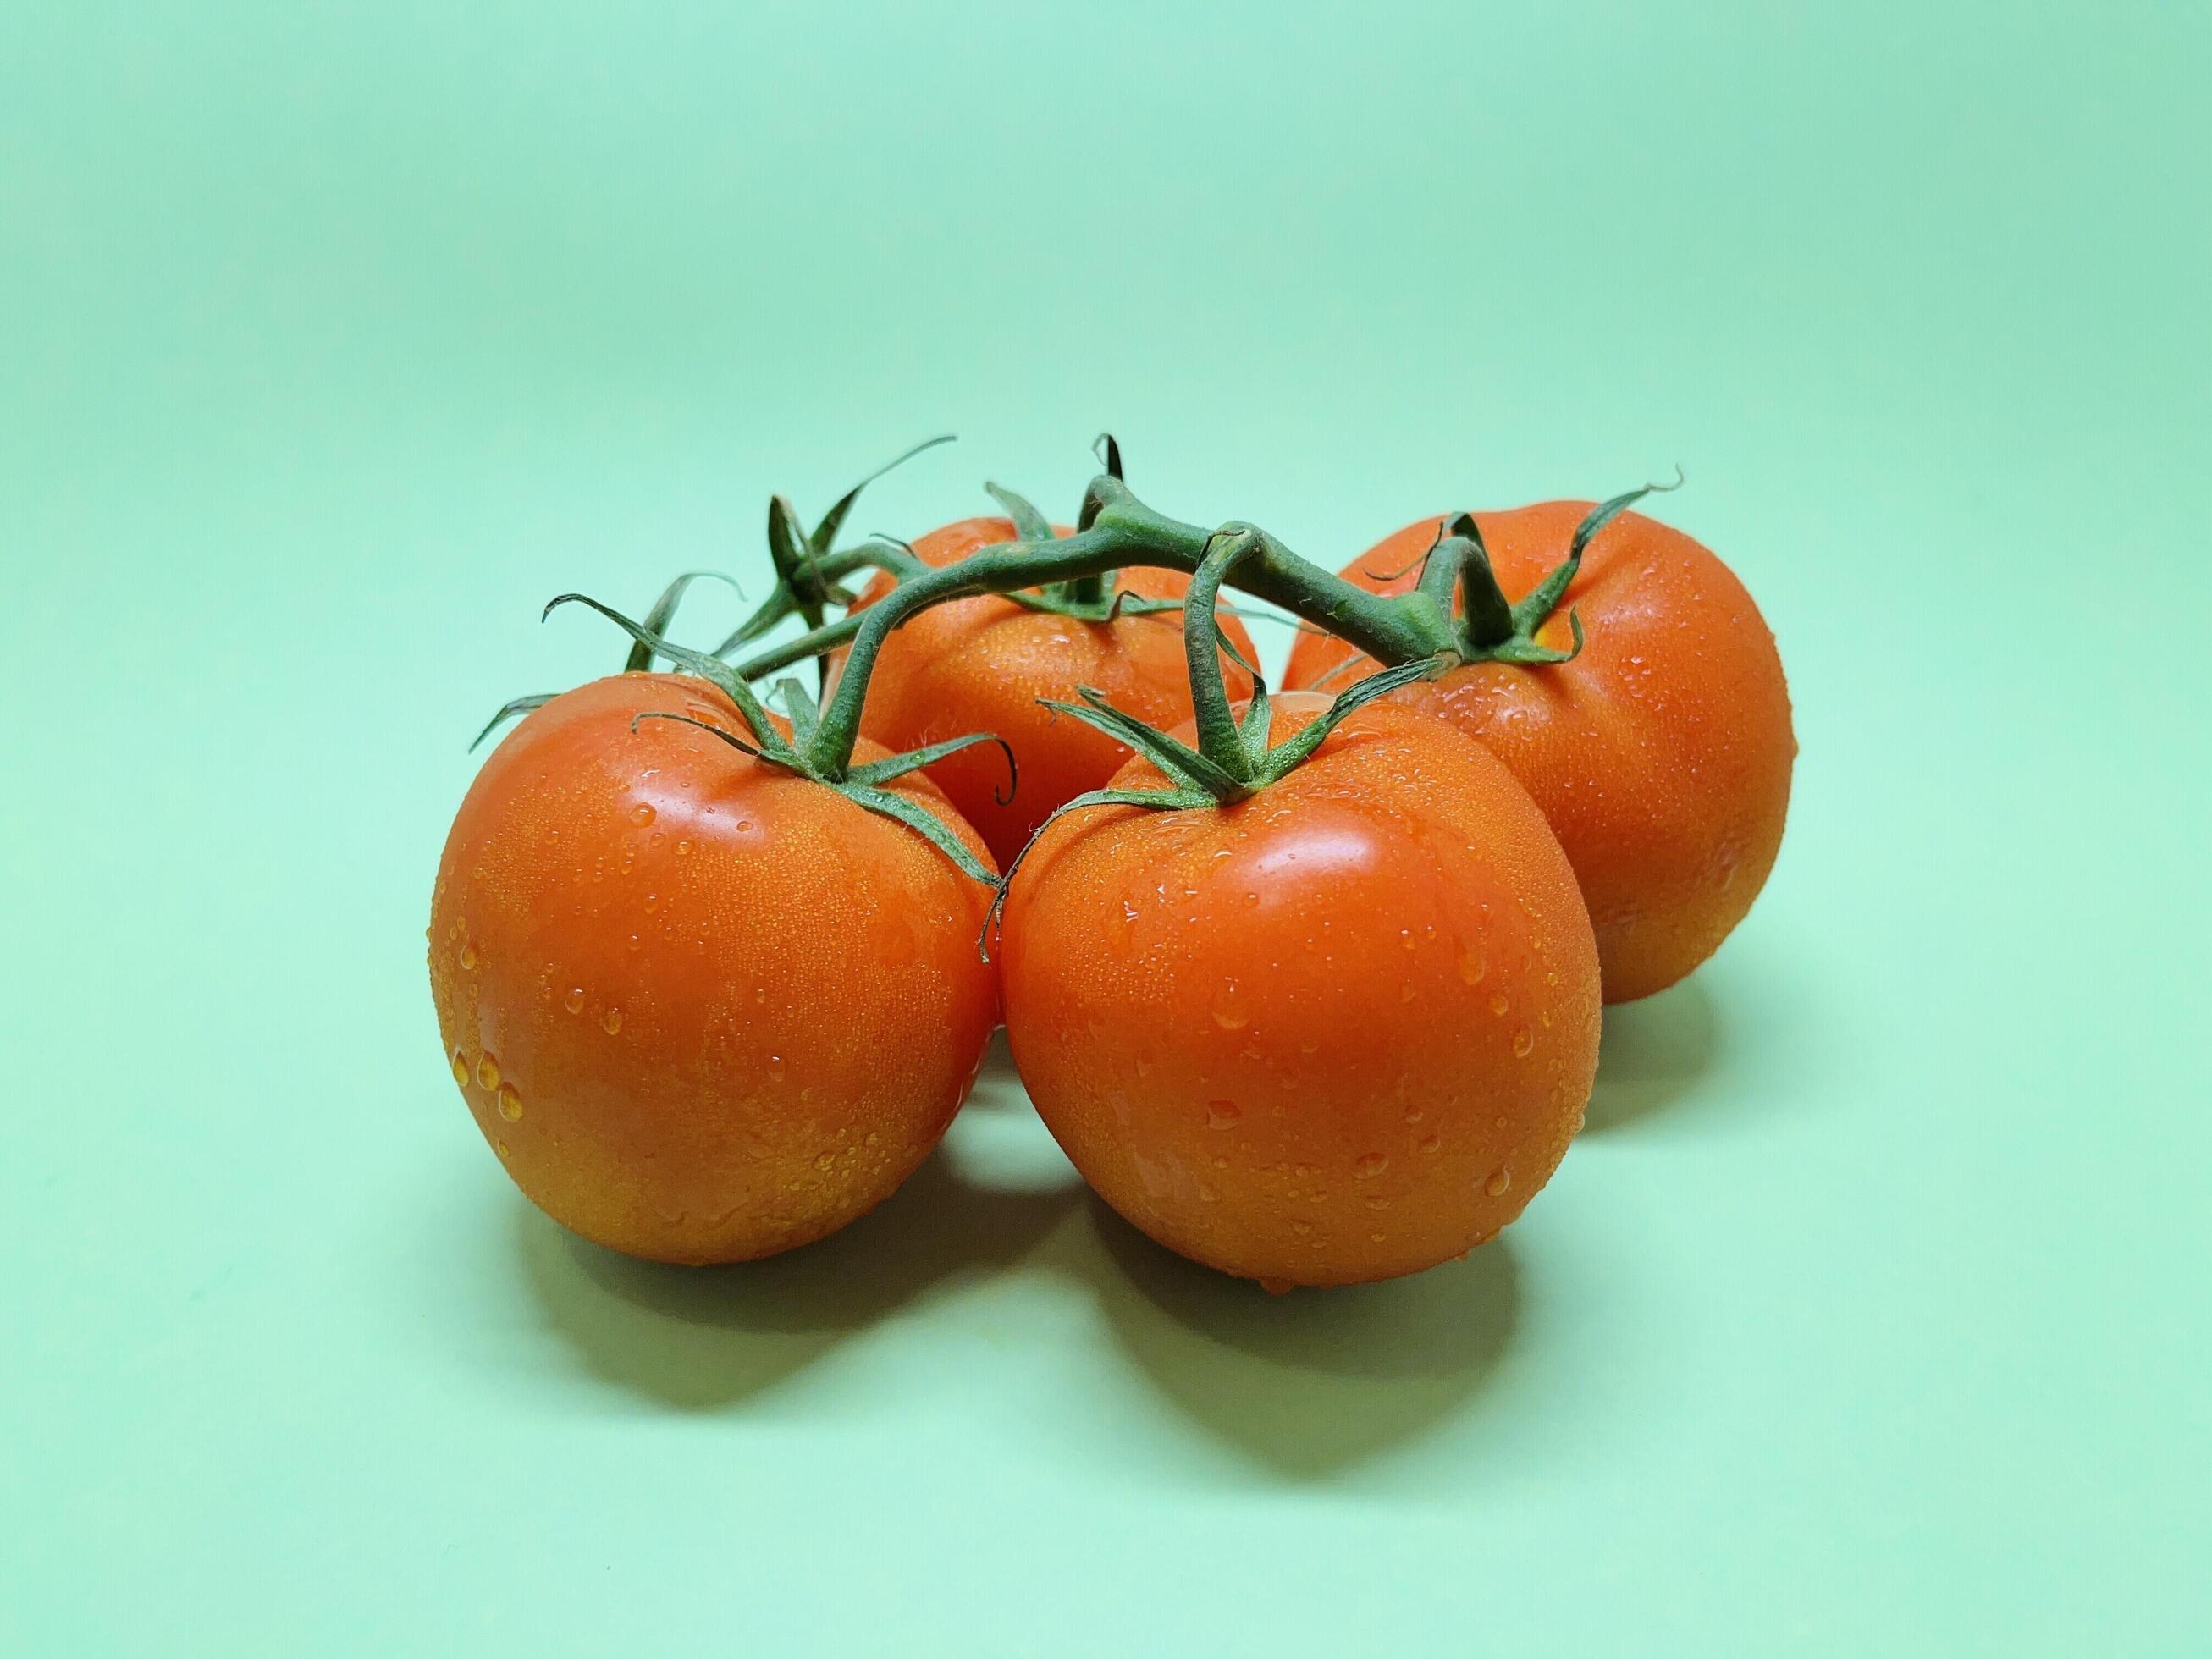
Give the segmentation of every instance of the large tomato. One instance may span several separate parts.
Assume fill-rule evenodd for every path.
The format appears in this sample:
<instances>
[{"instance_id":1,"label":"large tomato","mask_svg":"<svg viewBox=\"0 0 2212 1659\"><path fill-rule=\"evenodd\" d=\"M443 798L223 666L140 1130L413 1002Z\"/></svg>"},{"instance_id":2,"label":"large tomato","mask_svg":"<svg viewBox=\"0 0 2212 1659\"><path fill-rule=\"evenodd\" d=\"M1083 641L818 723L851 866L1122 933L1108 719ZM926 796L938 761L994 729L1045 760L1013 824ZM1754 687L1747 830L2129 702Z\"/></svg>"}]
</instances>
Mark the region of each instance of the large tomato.
<instances>
[{"instance_id":1,"label":"large tomato","mask_svg":"<svg viewBox=\"0 0 2212 1659\"><path fill-rule=\"evenodd\" d=\"M1009 745L1018 765L1018 785L1008 800L1006 757L988 746L963 751L930 766L927 773L981 836L1001 866L1010 862L1052 811L1075 795L1105 783L1127 758L1127 750L1109 737L1042 708L1038 698L1072 699L1080 685L1097 689L1118 708L1155 726L1171 726L1189 717L1192 709L1180 611L1125 614L1110 622L1090 622L1025 607L1013 599L992 593L942 604L914 616L890 636L877 659L862 720L862 732L891 750L904 751L973 732L994 732ZM948 564L1018 534L1011 520L982 516L945 526L913 543L914 551L933 568ZM1133 566L1119 573L1118 586L1143 599L1180 599L1189 581L1181 572ZM1249 662L1253 643L1240 621L1224 616L1221 627ZM854 609L864 608L891 590L891 578L879 574L860 592Z\"/></svg>"},{"instance_id":2,"label":"large tomato","mask_svg":"<svg viewBox=\"0 0 2212 1659\"><path fill-rule=\"evenodd\" d=\"M1607 1002L1626 1001L1666 988L1706 959L1746 915L1770 873L1782 839L1796 748L1789 696L1772 635L1747 592L1723 563L1693 538L1647 517L1627 512L1599 532L1538 641L1561 651L1571 647L1569 610L1579 612L1587 641L1573 661L1533 667L1482 661L1395 694L1437 714L1496 753L1541 808L1574 868L1596 933ZM1589 502L1558 501L1475 516L1504 595L1520 600L1562 559ZM1345 578L1378 592L1408 590L1441 520L1429 518L1404 527L1344 568ZM1294 645L1285 681L1291 686L1340 686L1377 665L1334 637L1302 634Z\"/></svg>"},{"instance_id":3,"label":"large tomato","mask_svg":"<svg viewBox=\"0 0 2212 1659\"><path fill-rule=\"evenodd\" d=\"M1580 1125L1595 1073L1601 1018L1596 948L1566 860L1532 802L1495 758L1449 726L1414 710L1378 703L1352 715L1297 770L1236 805L1166 811L1115 805L1077 808L1043 830L1010 881L1000 941L1006 1017L1013 1057L1039 1112L1086 1180L1133 1224L1184 1255L1274 1287L1358 1282L1409 1273L1462 1254L1510 1222L1551 1175ZM1285 738L1316 716L1328 699L1296 694L1277 699L1276 734ZM1115 787L1158 787L1164 775L1137 758L1115 779Z\"/></svg>"},{"instance_id":4,"label":"large tomato","mask_svg":"<svg viewBox=\"0 0 2212 1659\"><path fill-rule=\"evenodd\" d=\"M525 719L489 757L466 795L446 845L432 903L429 966L439 1022L452 1072L478 1126L523 1192L560 1223L605 1245L639 1256L688 1263L748 1260L802 1244L845 1225L890 1194L933 1147L970 1086L995 1018L995 983L975 945L989 894L909 828L870 812L831 788L743 756L705 731L640 714L676 712L745 737L735 706L703 679L631 672L597 681L555 698ZM945 820L973 851L981 843L918 775L885 787Z\"/></svg>"}]
</instances>

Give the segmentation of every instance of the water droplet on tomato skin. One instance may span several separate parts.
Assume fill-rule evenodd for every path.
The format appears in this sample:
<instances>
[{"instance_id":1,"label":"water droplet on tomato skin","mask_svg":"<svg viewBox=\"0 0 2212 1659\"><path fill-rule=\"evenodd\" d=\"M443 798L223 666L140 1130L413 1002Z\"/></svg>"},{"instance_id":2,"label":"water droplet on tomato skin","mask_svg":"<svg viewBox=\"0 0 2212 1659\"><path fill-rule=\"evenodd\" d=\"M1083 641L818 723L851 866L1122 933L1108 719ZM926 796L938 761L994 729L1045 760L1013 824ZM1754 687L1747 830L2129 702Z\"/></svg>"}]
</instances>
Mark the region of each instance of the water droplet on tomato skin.
<instances>
[{"instance_id":1,"label":"water droplet on tomato skin","mask_svg":"<svg viewBox=\"0 0 2212 1659\"><path fill-rule=\"evenodd\" d=\"M1531 1031L1525 1026L1517 1030L1513 1038L1512 1048L1516 1059L1526 1059L1533 1050L1535 1041Z\"/></svg>"},{"instance_id":2,"label":"water droplet on tomato skin","mask_svg":"<svg viewBox=\"0 0 2212 1659\"><path fill-rule=\"evenodd\" d=\"M1255 1281L1262 1290L1271 1296L1285 1295L1296 1287L1294 1281L1269 1276L1262 1276Z\"/></svg>"},{"instance_id":3,"label":"water droplet on tomato skin","mask_svg":"<svg viewBox=\"0 0 2212 1659\"><path fill-rule=\"evenodd\" d=\"M1498 1197L1504 1195L1510 1188L1511 1182L1510 1171L1502 1168L1486 1182L1485 1191L1491 1196Z\"/></svg>"},{"instance_id":4,"label":"water droplet on tomato skin","mask_svg":"<svg viewBox=\"0 0 2212 1659\"><path fill-rule=\"evenodd\" d=\"M1355 1173L1359 1179L1365 1180L1379 1176L1387 1170L1389 1161L1388 1155L1379 1152L1371 1152L1359 1157L1355 1163Z\"/></svg>"},{"instance_id":5,"label":"water droplet on tomato skin","mask_svg":"<svg viewBox=\"0 0 2212 1659\"><path fill-rule=\"evenodd\" d=\"M619 1008L611 1006L602 1016L601 1023L604 1030L611 1036L618 1033L623 1024L623 1013Z\"/></svg>"},{"instance_id":6,"label":"water droplet on tomato skin","mask_svg":"<svg viewBox=\"0 0 2212 1659\"><path fill-rule=\"evenodd\" d=\"M496 1154L503 1160L511 1158L511 1151L507 1143L503 1139L495 1142Z\"/></svg>"},{"instance_id":7,"label":"water droplet on tomato skin","mask_svg":"<svg viewBox=\"0 0 2212 1659\"><path fill-rule=\"evenodd\" d=\"M495 1057L488 1052L480 1057L476 1068L476 1075L478 1084L487 1091L495 1091L501 1084L501 1071Z\"/></svg>"},{"instance_id":8,"label":"water droplet on tomato skin","mask_svg":"<svg viewBox=\"0 0 2212 1659\"><path fill-rule=\"evenodd\" d=\"M1493 1015L1502 1018L1510 1009L1510 1001L1502 991L1494 994L1491 1000L1489 1006Z\"/></svg>"},{"instance_id":9,"label":"water droplet on tomato skin","mask_svg":"<svg viewBox=\"0 0 2212 1659\"><path fill-rule=\"evenodd\" d=\"M501 1084L497 1091L498 1105L501 1116L508 1121L519 1121L523 1115L523 1103L520 1093L514 1085L510 1082Z\"/></svg>"},{"instance_id":10,"label":"water droplet on tomato skin","mask_svg":"<svg viewBox=\"0 0 2212 1659\"><path fill-rule=\"evenodd\" d=\"M586 994L583 988L573 988L563 999L563 1006L573 1015L580 1013L586 1005Z\"/></svg>"},{"instance_id":11,"label":"water droplet on tomato skin","mask_svg":"<svg viewBox=\"0 0 2212 1659\"><path fill-rule=\"evenodd\" d=\"M781 1080L785 1077L787 1068L785 1060L779 1054L771 1054L767 1063L767 1071L771 1079Z\"/></svg>"},{"instance_id":12,"label":"water droplet on tomato skin","mask_svg":"<svg viewBox=\"0 0 2212 1659\"><path fill-rule=\"evenodd\" d=\"M465 1090L468 1087L471 1080L471 1070L465 1054L457 1050L452 1057L452 1072L457 1085Z\"/></svg>"},{"instance_id":13,"label":"water droplet on tomato skin","mask_svg":"<svg viewBox=\"0 0 2212 1659\"><path fill-rule=\"evenodd\" d=\"M1212 1017L1216 1024L1225 1030L1240 1030L1249 1022L1249 1012L1242 1004L1237 982L1232 981L1227 982L1213 1005Z\"/></svg>"},{"instance_id":14,"label":"water droplet on tomato skin","mask_svg":"<svg viewBox=\"0 0 2212 1659\"><path fill-rule=\"evenodd\" d=\"M1425 1153L1434 1154L1441 1149L1442 1140L1439 1135L1432 1133L1422 1139L1419 1144L1419 1150Z\"/></svg>"},{"instance_id":15,"label":"water droplet on tomato skin","mask_svg":"<svg viewBox=\"0 0 2212 1659\"><path fill-rule=\"evenodd\" d=\"M641 803L633 809L629 815L631 821L641 827L648 826L653 823L657 816L655 809L649 804Z\"/></svg>"},{"instance_id":16,"label":"water droplet on tomato skin","mask_svg":"<svg viewBox=\"0 0 2212 1659\"><path fill-rule=\"evenodd\" d=\"M1469 986L1479 984L1486 975L1487 968L1486 959L1480 951L1462 950L1458 959L1458 969L1462 981Z\"/></svg>"},{"instance_id":17,"label":"water droplet on tomato skin","mask_svg":"<svg viewBox=\"0 0 2212 1659\"><path fill-rule=\"evenodd\" d=\"M465 970L473 970L479 963L480 957L473 940L464 942L459 955L459 965Z\"/></svg>"},{"instance_id":18,"label":"water droplet on tomato skin","mask_svg":"<svg viewBox=\"0 0 2212 1659\"><path fill-rule=\"evenodd\" d=\"M1213 1099L1207 1103L1207 1121L1209 1127L1219 1130L1231 1128L1242 1119L1242 1108L1233 1101L1226 1099Z\"/></svg>"}]
</instances>

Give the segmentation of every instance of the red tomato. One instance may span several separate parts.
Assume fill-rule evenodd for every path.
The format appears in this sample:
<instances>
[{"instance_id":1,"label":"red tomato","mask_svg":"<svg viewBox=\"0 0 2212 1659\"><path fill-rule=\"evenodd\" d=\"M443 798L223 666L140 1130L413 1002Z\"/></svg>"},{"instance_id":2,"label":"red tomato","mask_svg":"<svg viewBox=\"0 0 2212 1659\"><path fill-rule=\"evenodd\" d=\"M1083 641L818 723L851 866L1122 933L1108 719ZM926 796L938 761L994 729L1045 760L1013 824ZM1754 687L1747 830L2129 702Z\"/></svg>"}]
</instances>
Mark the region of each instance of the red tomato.
<instances>
[{"instance_id":1,"label":"red tomato","mask_svg":"<svg viewBox=\"0 0 2212 1659\"><path fill-rule=\"evenodd\" d=\"M554 1219L602 1244L635 1255L685 1263L748 1260L811 1242L855 1219L893 1191L935 1145L972 1083L995 1018L995 980L975 945L990 895L910 829L866 811L831 789L744 757L705 732L667 720L631 723L641 712L683 713L744 737L748 730L725 695L699 678L633 672L589 683L531 713L491 755L467 793L446 844L431 910L429 968L445 1051L471 1113L519 1187ZM885 786L937 814L979 854L981 845L932 785L915 776Z\"/></svg>"},{"instance_id":2,"label":"red tomato","mask_svg":"<svg viewBox=\"0 0 2212 1659\"><path fill-rule=\"evenodd\" d=\"M1512 1220L1553 1172L1578 1127L1595 1075L1601 1010L1595 945L1566 860L1528 797L1481 747L1418 711L1378 704L1354 714L1287 777L1234 806L1167 811L1110 805L1072 811L1042 833L1010 882L1000 949L1011 1049L1038 1111L1087 1181L1131 1223L1183 1255L1275 1287L1369 1281L1412 1273L1465 1253ZM1296 694L1277 698L1277 742L1310 721L1328 700ZM1131 759L1113 786L1152 788L1164 781L1150 762Z\"/></svg>"},{"instance_id":3,"label":"red tomato","mask_svg":"<svg viewBox=\"0 0 2212 1659\"><path fill-rule=\"evenodd\" d=\"M876 660L862 722L863 733L894 750L905 750L975 732L993 732L1009 744L1018 766L1018 787L1008 802L1006 757L994 746L978 746L931 766L928 775L979 832L1002 866L1011 861L1052 811L1078 793L1103 785L1127 757L1126 746L1077 721L1055 718L1037 699L1073 700L1078 686L1093 686L1122 710L1156 726L1172 726L1192 714L1179 611L1123 616L1110 623L1087 623L1027 608L994 593L950 602L917 614L890 635ZM975 518L943 526L914 543L915 553L938 568L1017 536L1014 524L1003 518ZM1181 598L1189 580L1180 572L1133 566L1119 573L1118 586L1145 599ZM854 608L857 612L891 591L892 579L880 574L863 589ZM1241 622L1224 616L1222 629L1249 661L1255 647ZM1231 686L1249 684L1231 665Z\"/></svg>"},{"instance_id":4,"label":"red tomato","mask_svg":"<svg viewBox=\"0 0 2212 1659\"><path fill-rule=\"evenodd\" d=\"M1626 512L1598 534L1539 642L1559 650L1570 648L1569 609L1580 611L1587 643L1572 662L1537 666L1470 663L1395 696L1438 714L1496 753L1539 805L1573 865L1596 933L1607 1002L1626 1001L1664 989L1707 959L1747 912L1771 869L1782 839L1796 746L1785 678L1771 634L1747 592L1724 564L1692 538L1640 514ZM1558 501L1475 516L1504 596L1517 602L1562 559L1589 502ZM1431 518L1404 527L1343 569L1345 578L1378 592L1407 591L1440 521ZM1377 665L1337 639L1302 634L1288 661L1287 685L1340 688Z\"/></svg>"}]
</instances>

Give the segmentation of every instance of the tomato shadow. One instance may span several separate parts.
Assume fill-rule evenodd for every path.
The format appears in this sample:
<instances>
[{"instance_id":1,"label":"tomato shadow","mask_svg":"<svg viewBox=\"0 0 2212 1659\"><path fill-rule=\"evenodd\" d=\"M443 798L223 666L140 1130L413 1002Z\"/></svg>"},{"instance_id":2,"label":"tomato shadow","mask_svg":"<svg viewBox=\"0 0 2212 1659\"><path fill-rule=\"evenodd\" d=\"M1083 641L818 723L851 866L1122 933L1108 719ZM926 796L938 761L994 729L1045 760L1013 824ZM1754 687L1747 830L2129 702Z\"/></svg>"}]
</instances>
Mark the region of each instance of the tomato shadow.
<instances>
[{"instance_id":1,"label":"tomato shadow","mask_svg":"<svg viewBox=\"0 0 2212 1659\"><path fill-rule=\"evenodd\" d=\"M1585 1133L1601 1133L1626 1127L1674 1109L1692 1099L1697 1085L1713 1071L1721 1045L1717 1006L1697 975L1662 992L1633 1002L1605 1009L1597 1076L1586 1115Z\"/></svg>"},{"instance_id":2,"label":"tomato shadow","mask_svg":"<svg viewBox=\"0 0 2212 1659\"><path fill-rule=\"evenodd\" d=\"M1521 1314L1521 1274L1510 1244L1501 1237L1465 1258L1406 1279L1365 1285L1271 1296L1255 1285L1188 1261L1157 1245L1094 1199L1093 1225L1109 1268L1100 1286L1114 1336L1168 1400L1211 1437L1286 1480L1321 1481L1394 1452L1469 1410L1506 1359Z\"/></svg>"},{"instance_id":3,"label":"tomato shadow","mask_svg":"<svg viewBox=\"0 0 2212 1659\"><path fill-rule=\"evenodd\" d=\"M520 1205L516 1240L527 1279L550 1326L590 1374L604 1383L677 1411L709 1413L732 1407L775 1388L948 1280L988 1276L1012 1266L1054 1226L1076 1200L1073 1188L1014 1190L971 1182L942 1146L878 1209L825 1240L757 1262L712 1267L683 1267L629 1259L569 1233L526 1204Z\"/></svg>"}]
</instances>

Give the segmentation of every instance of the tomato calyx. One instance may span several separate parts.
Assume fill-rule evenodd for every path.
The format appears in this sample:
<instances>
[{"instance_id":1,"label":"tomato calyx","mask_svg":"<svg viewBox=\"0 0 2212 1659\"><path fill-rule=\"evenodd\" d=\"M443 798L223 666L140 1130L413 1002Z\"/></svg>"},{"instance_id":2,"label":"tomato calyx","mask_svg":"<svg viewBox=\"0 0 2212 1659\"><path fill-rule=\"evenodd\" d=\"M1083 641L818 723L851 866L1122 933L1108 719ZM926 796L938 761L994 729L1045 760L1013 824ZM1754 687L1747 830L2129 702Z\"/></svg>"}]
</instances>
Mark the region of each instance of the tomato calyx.
<instances>
[{"instance_id":1,"label":"tomato calyx","mask_svg":"<svg viewBox=\"0 0 2212 1659\"><path fill-rule=\"evenodd\" d=\"M1446 670L1455 659L1443 650L1379 671L1339 692L1327 708L1280 744L1270 745L1273 708L1264 678L1221 630L1216 615L1222 583L1237 563L1263 552L1268 538L1254 526L1232 523L1210 537L1183 600L1185 646L1198 740L1194 747L1114 706L1095 687L1078 686L1079 702L1040 698L1044 708L1092 726L1143 756L1168 778L1164 788L1105 787L1075 796L1050 815L1002 877L978 947L984 952L1016 871L1052 821L1091 805L1120 805L1156 811L1204 810L1235 805L1279 782L1306 761L1348 716L1370 702ZM1252 678L1252 693L1240 718L1231 702L1219 660L1225 653Z\"/></svg>"},{"instance_id":2,"label":"tomato calyx","mask_svg":"<svg viewBox=\"0 0 2212 1659\"><path fill-rule=\"evenodd\" d=\"M1448 605L1456 586L1461 611L1455 623L1462 662L1496 661L1542 666L1574 660L1584 647L1584 635L1579 613L1569 608L1571 648L1561 650L1539 643L1538 633L1552 618L1577 573L1589 543L1619 515L1650 494L1678 489L1683 481L1679 471L1672 483L1648 483L1602 501L1584 516L1573 533L1566 556L1517 604L1508 600L1498 583L1479 526L1474 515L1462 512L1440 523L1437 539L1421 562L1417 590Z\"/></svg>"},{"instance_id":3,"label":"tomato calyx","mask_svg":"<svg viewBox=\"0 0 2212 1659\"><path fill-rule=\"evenodd\" d=\"M664 720L698 727L755 761L781 769L838 793L870 812L894 820L921 836L969 878L995 889L997 875L967 848L947 824L920 805L883 787L964 749L984 744L997 744L1006 759L1010 778L1000 804L1011 802L1018 778L1012 749L994 734L976 732L864 763L851 763L849 744L838 750L824 743L820 710L800 681L787 678L777 682L774 691L784 705L792 732L787 738L744 678L715 656L676 645L640 623L586 595L568 592L554 598L545 607L545 616L566 604L580 604L613 622L652 656L664 657L682 672L708 681L728 697L748 728L744 737L711 721L675 711L644 711L632 719L632 731L647 720Z\"/></svg>"},{"instance_id":4,"label":"tomato calyx","mask_svg":"<svg viewBox=\"0 0 2212 1659\"><path fill-rule=\"evenodd\" d=\"M700 570L681 573L665 586L648 612L643 627L648 634L665 636L687 591L696 580L714 580L726 584L743 599L743 587L730 575L719 571ZM469 748L471 752L506 721L530 713L552 701L556 693L544 693L515 698L502 705L472 741ZM650 672L656 656L656 649L635 641L623 663L623 672Z\"/></svg>"},{"instance_id":5,"label":"tomato calyx","mask_svg":"<svg viewBox=\"0 0 2212 1659\"><path fill-rule=\"evenodd\" d=\"M823 627L829 607L848 608L856 598L842 580L865 568L882 568L903 580L925 568L909 548L888 538L871 538L857 548L838 550L833 545L861 493L871 484L921 453L955 440L945 433L914 446L861 478L833 504L811 532L805 529L790 499L780 494L770 497L767 541L778 585L761 607L724 641L714 654L721 657L766 635L788 617L798 616L808 631Z\"/></svg>"}]
</instances>

